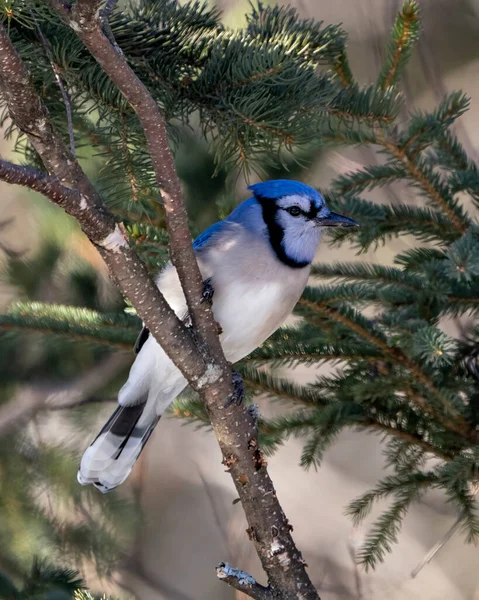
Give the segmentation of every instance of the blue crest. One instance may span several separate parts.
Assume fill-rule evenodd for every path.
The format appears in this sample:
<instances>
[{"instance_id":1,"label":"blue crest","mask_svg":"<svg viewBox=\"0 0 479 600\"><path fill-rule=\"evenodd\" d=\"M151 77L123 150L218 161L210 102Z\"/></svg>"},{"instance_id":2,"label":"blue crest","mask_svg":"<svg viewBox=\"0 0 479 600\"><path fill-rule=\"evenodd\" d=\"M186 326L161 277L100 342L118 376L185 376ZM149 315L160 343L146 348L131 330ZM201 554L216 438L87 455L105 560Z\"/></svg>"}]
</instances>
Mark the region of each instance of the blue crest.
<instances>
[{"instance_id":1,"label":"blue crest","mask_svg":"<svg viewBox=\"0 0 479 600\"><path fill-rule=\"evenodd\" d=\"M299 195L306 196L314 201L318 207L324 204L324 200L319 192L313 188L303 183L292 180L271 180L269 181L256 183L248 187L257 198L268 199L272 199L273 200L292 195Z\"/></svg>"}]
</instances>

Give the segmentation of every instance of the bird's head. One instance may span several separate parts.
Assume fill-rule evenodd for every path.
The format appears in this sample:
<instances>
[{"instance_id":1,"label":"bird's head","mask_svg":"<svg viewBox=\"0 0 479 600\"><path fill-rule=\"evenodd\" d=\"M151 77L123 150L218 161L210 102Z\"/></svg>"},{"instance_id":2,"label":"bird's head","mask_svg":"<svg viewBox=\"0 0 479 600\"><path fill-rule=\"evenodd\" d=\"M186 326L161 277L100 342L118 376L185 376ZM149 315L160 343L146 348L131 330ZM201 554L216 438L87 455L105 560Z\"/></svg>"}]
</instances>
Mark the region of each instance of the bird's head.
<instances>
[{"instance_id":1,"label":"bird's head","mask_svg":"<svg viewBox=\"0 0 479 600\"><path fill-rule=\"evenodd\" d=\"M322 227L350 227L358 225L355 221L349 218L333 212L328 208L322 195L316 190L305 184L291 180L273 180L262 182L249 186L262 208L263 219L267 227L272 247L282 262L294 268L303 268L313 261L320 239Z\"/></svg>"}]
</instances>

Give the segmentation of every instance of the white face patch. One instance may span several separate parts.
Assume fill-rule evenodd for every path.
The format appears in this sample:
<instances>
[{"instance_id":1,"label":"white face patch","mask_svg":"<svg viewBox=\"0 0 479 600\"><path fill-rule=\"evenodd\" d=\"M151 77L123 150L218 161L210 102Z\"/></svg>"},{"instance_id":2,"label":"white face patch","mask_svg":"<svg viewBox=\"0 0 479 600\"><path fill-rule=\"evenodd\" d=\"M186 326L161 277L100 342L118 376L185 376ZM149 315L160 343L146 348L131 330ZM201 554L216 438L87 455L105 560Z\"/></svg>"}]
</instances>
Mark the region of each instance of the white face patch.
<instances>
[{"instance_id":1,"label":"white face patch","mask_svg":"<svg viewBox=\"0 0 479 600\"><path fill-rule=\"evenodd\" d=\"M311 209L319 209L318 214L321 215L323 209L327 214L328 210L324 205L320 207L315 204L312 206L313 200L305 196L297 195L282 197L277 201L276 222L281 228L283 232L282 246L285 253L288 258L298 263L311 263L314 258L320 239L320 233L321 229L315 220L307 216L313 212ZM301 210L301 214L295 216L289 213L287 209L296 206Z\"/></svg>"}]
</instances>

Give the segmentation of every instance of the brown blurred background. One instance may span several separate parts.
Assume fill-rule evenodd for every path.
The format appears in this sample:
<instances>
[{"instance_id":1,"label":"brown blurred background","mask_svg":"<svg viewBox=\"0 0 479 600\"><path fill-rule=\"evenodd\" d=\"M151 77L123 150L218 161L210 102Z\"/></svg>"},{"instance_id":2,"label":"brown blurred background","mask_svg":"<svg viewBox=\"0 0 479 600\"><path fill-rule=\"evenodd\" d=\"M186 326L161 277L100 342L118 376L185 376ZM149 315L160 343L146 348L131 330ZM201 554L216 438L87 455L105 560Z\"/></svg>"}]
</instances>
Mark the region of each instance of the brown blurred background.
<instances>
[{"instance_id":1,"label":"brown blurred background","mask_svg":"<svg viewBox=\"0 0 479 600\"><path fill-rule=\"evenodd\" d=\"M299 466L301 443L293 439L268 461L280 500L294 528L294 537L307 562L313 582L318 586L323 600L363 598L479 600L479 549L465 545L460 534L456 534L414 580L410 572L455 521L457 515L440 494L431 494L409 513L394 551L374 573L366 574L355 566L354 550L361 541L364 531L355 528L342 511L351 499L370 488L384 473L380 438L350 431L342 435L327 454L319 472L304 472ZM236 497L230 478L224 472L219 451L212 434L165 417L159 425L130 481L145 513L145 522L138 532L131 559L125 561L125 570L116 578L119 584L143 600L198 600L232 598L236 593L215 578L214 566L222 560L250 572L264 582L254 550L245 533L247 527L240 504L231 504ZM462 88L472 99L472 107L455 128L471 158L476 158L479 141L479 0L420 0L424 30L404 81L407 108L432 107L447 92ZM366 83L373 81L380 67L383 49L401 0L291 0L302 16L343 24L349 35L349 58L356 80ZM10 215L21 216L22 229L8 229L1 241L32 252L39 235L29 201L21 191L0 185L2 219ZM307 174L307 183L326 186L331 178L358 165L375 163L376 158L372 149L324 152ZM243 0L217 0L228 26L241 26L247 5ZM94 255L74 229L62 233L77 252L96 262ZM353 252L333 252L323 244L318 260L355 260ZM394 202L410 192L395 189L376 192ZM0 287L0 308L4 308L15 292L10 288ZM292 376L304 382L313 379L315 370L295 370ZM387 263L393 251L386 247L377 252L376 260ZM260 409L269 415L279 407L263 404ZM111 411L110 405L101 411L100 419Z\"/></svg>"}]
</instances>

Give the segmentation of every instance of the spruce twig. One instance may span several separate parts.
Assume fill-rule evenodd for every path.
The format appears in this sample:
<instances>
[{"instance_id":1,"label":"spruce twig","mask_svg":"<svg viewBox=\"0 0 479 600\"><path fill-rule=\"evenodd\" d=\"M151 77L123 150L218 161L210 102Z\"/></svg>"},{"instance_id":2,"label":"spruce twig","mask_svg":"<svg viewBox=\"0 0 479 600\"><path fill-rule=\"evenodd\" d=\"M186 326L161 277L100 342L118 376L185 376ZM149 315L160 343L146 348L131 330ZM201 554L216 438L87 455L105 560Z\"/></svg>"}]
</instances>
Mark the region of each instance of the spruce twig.
<instances>
[{"instance_id":1,"label":"spruce twig","mask_svg":"<svg viewBox=\"0 0 479 600\"><path fill-rule=\"evenodd\" d=\"M418 37L420 25L419 16L419 7L416 1L409 1L404 4L397 17L394 25L390 42L386 52L386 58L382 66L378 79L378 84L382 89L386 89L396 83L399 79L404 69L407 64Z\"/></svg>"},{"instance_id":2,"label":"spruce twig","mask_svg":"<svg viewBox=\"0 0 479 600\"><path fill-rule=\"evenodd\" d=\"M339 53L336 60L333 65L333 69L341 82L343 86L348 86L354 84L353 76L350 67L345 48L343 48Z\"/></svg>"},{"instance_id":3,"label":"spruce twig","mask_svg":"<svg viewBox=\"0 0 479 600\"><path fill-rule=\"evenodd\" d=\"M449 415L454 415L451 420L451 416L445 416L433 410L433 407L427 407L422 401L420 397L416 394L411 395L411 399L418 404L424 410L425 408L433 414L440 420L446 429L450 429L461 435L475 439L475 434L461 415L457 415L457 410L452 406L447 398L441 392L430 378L420 368L417 364L397 348L389 346L385 341L343 313L338 308L309 301L303 297L299 300L299 304L304 306L311 310L325 315L345 325L360 336L380 349L394 361L404 365L414 376L417 380L436 396Z\"/></svg>"},{"instance_id":4,"label":"spruce twig","mask_svg":"<svg viewBox=\"0 0 479 600\"><path fill-rule=\"evenodd\" d=\"M402 148L392 140L387 138L382 130L378 128L376 133L379 143L385 148L399 161L404 164L412 179L416 181L425 192L429 198L431 198L452 223L459 234L465 233L467 226L451 208L448 202L421 169L409 156L406 149Z\"/></svg>"}]
</instances>

